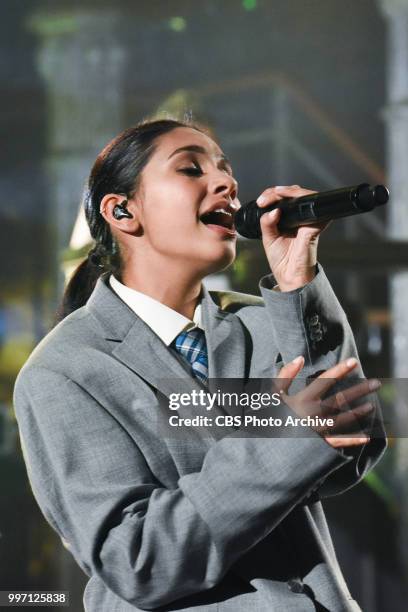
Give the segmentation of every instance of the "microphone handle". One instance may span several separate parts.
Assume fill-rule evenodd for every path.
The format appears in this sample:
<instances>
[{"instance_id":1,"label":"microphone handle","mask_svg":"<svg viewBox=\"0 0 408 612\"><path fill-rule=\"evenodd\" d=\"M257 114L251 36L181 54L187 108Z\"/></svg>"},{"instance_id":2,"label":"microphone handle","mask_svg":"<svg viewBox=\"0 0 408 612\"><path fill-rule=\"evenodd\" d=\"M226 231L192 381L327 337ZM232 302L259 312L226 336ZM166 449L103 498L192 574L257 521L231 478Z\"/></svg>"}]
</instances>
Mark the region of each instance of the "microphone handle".
<instances>
[{"instance_id":1,"label":"microphone handle","mask_svg":"<svg viewBox=\"0 0 408 612\"><path fill-rule=\"evenodd\" d=\"M370 211L375 207L387 203L389 196L388 189L382 185L371 186L365 182L358 185L329 191L310 194L297 198L285 198L274 204L261 209L254 200L241 207L235 216L235 226L238 232L245 237L258 239L262 237L260 225L260 219L262 215L276 208L280 208L282 212L278 227L282 231L289 230L306 225L311 225Z\"/></svg>"}]
</instances>

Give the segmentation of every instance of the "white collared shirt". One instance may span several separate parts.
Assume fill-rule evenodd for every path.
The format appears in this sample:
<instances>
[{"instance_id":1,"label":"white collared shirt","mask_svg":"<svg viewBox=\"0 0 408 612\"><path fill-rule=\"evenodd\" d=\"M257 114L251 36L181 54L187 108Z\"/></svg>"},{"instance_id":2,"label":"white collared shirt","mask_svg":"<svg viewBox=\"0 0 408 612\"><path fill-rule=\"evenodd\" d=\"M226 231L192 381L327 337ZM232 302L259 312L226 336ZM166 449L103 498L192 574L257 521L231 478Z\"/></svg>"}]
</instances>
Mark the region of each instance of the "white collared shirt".
<instances>
[{"instance_id":1,"label":"white collared shirt","mask_svg":"<svg viewBox=\"0 0 408 612\"><path fill-rule=\"evenodd\" d=\"M168 347L180 333L196 327L203 329L201 317L201 304L198 304L194 312L193 321L155 299L141 292L135 290L122 284L112 275L110 275L109 282L112 288L115 292L156 334Z\"/></svg>"}]
</instances>

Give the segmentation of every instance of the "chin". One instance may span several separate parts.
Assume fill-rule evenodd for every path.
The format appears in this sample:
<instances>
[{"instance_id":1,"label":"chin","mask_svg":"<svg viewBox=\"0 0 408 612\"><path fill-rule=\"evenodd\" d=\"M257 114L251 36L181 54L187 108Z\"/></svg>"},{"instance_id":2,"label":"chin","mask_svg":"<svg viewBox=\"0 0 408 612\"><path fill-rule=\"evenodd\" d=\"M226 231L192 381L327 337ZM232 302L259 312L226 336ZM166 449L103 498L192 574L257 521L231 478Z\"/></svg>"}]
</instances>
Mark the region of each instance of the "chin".
<instances>
[{"instance_id":1,"label":"chin","mask_svg":"<svg viewBox=\"0 0 408 612\"><path fill-rule=\"evenodd\" d=\"M214 256L218 253L213 252L217 249L213 249L211 259L211 263L209 263L206 274L214 274L222 271L229 267L234 261L236 256L236 252L235 243L229 245L228 248L224 248L221 253L220 251L218 254L218 258Z\"/></svg>"}]
</instances>

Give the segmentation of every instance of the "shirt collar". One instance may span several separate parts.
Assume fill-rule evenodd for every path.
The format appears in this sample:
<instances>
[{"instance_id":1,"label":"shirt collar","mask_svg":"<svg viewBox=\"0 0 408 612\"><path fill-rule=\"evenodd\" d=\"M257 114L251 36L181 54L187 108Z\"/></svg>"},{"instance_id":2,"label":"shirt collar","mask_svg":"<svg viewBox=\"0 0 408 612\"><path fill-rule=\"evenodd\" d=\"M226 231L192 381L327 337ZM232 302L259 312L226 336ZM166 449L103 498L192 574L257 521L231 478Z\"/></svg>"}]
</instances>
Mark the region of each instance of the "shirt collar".
<instances>
[{"instance_id":1,"label":"shirt collar","mask_svg":"<svg viewBox=\"0 0 408 612\"><path fill-rule=\"evenodd\" d=\"M143 293L126 286L120 282L111 274L109 280L110 285L117 295L152 329L167 346L183 331L189 330L195 327L202 329L201 304L199 303L194 312L193 321L155 299Z\"/></svg>"}]
</instances>

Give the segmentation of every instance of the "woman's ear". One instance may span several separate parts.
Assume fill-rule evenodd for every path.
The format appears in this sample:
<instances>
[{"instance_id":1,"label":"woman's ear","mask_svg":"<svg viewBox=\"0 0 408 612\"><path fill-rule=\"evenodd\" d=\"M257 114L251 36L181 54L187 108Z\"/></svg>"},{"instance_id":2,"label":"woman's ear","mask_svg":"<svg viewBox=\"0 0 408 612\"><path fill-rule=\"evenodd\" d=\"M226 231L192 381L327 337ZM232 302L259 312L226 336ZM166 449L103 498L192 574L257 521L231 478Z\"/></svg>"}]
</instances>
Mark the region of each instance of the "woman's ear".
<instances>
[{"instance_id":1,"label":"woman's ear","mask_svg":"<svg viewBox=\"0 0 408 612\"><path fill-rule=\"evenodd\" d=\"M141 231L140 217L137 204L133 198L128 200L124 194L106 194L103 198L100 205L100 212L108 224L123 232L135 234Z\"/></svg>"}]
</instances>

